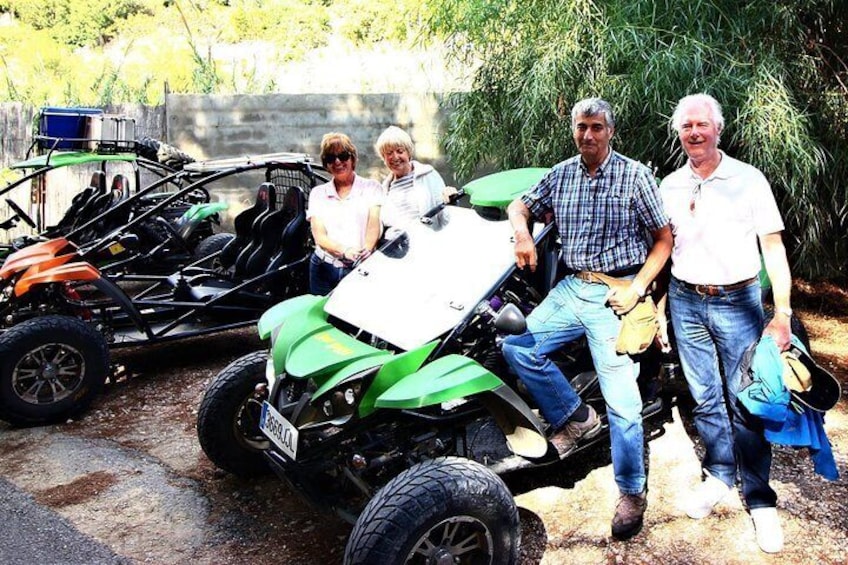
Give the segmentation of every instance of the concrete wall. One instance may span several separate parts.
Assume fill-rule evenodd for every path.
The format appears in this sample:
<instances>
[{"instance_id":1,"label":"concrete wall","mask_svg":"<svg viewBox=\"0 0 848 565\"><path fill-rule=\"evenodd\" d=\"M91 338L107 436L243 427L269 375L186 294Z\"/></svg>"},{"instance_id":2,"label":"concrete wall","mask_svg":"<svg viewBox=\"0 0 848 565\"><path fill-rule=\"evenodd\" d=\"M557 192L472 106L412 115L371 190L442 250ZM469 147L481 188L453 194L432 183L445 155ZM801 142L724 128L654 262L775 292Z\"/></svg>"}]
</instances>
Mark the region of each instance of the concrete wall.
<instances>
[{"instance_id":1,"label":"concrete wall","mask_svg":"<svg viewBox=\"0 0 848 565\"><path fill-rule=\"evenodd\" d=\"M416 145L416 158L436 166L448 184L455 184L453 173L446 163L440 148L444 117L439 107L440 96L436 94L406 93L381 94L281 94L217 96L168 94L164 106L118 105L103 109L108 113L124 114L136 119L136 137L149 136L176 146L199 160L281 152L303 152L318 157L322 135L332 131L340 131L349 135L358 148L359 156L357 171L360 175L381 180L387 171L372 147L380 133L389 125L396 125L408 130ZM32 216L42 215L45 226L56 222L67 207L73 195L86 186L91 175L90 171L51 173L46 192L46 202L40 206L31 201L29 187L18 188L12 196L19 204L27 203ZM0 123L4 127L0 145L0 163L4 166L24 158L32 140L33 120L39 109L16 103L2 103L0 107ZM227 229L235 214L253 201L252 187L233 186L219 191L214 197L232 204L224 220ZM12 215L4 201L0 201L0 221ZM0 232L0 241L5 241L22 231Z\"/></svg>"},{"instance_id":2,"label":"concrete wall","mask_svg":"<svg viewBox=\"0 0 848 565\"><path fill-rule=\"evenodd\" d=\"M321 136L332 131L340 131L349 135L357 147L359 155L358 174L379 178L387 172L372 147L380 133L389 125L398 125L409 132L416 144L416 157L435 166L452 183L453 177L445 162L439 145L443 119L437 94L386 94L310 94L292 95L284 94L223 96L169 95L166 100L168 141L198 158L215 158L288 151L309 153L318 158Z\"/></svg>"}]
</instances>

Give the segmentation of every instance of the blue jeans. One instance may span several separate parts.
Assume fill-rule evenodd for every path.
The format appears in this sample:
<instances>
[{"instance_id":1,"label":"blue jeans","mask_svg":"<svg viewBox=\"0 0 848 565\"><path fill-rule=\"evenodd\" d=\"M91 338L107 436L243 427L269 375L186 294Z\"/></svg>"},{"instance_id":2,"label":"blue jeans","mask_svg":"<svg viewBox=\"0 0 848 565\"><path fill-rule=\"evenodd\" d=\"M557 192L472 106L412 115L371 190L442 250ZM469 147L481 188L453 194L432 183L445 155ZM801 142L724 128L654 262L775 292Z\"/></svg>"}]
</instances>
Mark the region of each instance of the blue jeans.
<instances>
[{"instance_id":1,"label":"blue jeans","mask_svg":"<svg viewBox=\"0 0 848 565\"><path fill-rule=\"evenodd\" d=\"M351 269L346 267L338 267L323 260L313 253L310 257L309 272L309 288L311 294L320 295L326 295L330 293L344 276L351 272Z\"/></svg>"},{"instance_id":2,"label":"blue jeans","mask_svg":"<svg viewBox=\"0 0 848 565\"><path fill-rule=\"evenodd\" d=\"M546 420L557 430L566 424L570 415L579 407L581 400L559 368L547 356L564 345L586 335L606 405L611 438L613 468L617 485L623 494L637 494L645 491L644 439L641 414L642 402L637 382L640 367L632 358L615 352L615 344L622 322L604 302L608 289L606 285L586 282L567 275L527 318L527 331L521 335L507 337L503 346L504 357L511 368L525 384Z\"/></svg>"},{"instance_id":3,"label":"blue jeans","mask_svg":"<svg viewBox=\"0 0 848 565\"><path fill-rule=\"evenodd\" d=\"M776 494L768 485L772 454L769 442L765 440L760 422L745 411L736 399L741 375L740 365L744 351L762 335L764 318L759 283L715 296L702 295L685 287L672 277L669 289L670 313L682 368L696 405L692 415L706 451L701 467L732 488L735 483L738 468L741 479L743 497L749 509L776 506Z\"/></svg>"}]
</instances>

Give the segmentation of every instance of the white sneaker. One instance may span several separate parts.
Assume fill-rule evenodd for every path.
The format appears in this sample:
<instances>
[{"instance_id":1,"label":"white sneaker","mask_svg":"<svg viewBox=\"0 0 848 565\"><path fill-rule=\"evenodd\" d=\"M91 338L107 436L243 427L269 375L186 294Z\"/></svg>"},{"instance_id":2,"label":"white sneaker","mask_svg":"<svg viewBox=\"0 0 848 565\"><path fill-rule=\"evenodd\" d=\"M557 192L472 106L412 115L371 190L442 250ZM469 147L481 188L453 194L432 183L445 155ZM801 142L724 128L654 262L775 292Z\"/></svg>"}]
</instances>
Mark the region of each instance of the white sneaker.
<instances>
[{"instance_id":1,"label":"white sneaker","mask_svg":"<svg viewBox=\"0 0 848 565\"><path fill-rule=\"evenodd\" d=\"M730 487L704 470L706 477L704 481L689 493L688 497L683 501L682 508L691 519L701 519L710 515L713 509L727 494L730 490Z\"/></svg>"},{"instance_id":2,"label":"white sneaker","mask_svg":"<svg viewBox=\"0 0 848 565\"><path fill-rule=\"evenodd\" d=\"M783 549L784 539L779 517L775 507L764 507L750 510L750 514L753 520L756 534L756 539L759 546L762 551L768 553L778 553Z\"/></svg>"}]
</instances>

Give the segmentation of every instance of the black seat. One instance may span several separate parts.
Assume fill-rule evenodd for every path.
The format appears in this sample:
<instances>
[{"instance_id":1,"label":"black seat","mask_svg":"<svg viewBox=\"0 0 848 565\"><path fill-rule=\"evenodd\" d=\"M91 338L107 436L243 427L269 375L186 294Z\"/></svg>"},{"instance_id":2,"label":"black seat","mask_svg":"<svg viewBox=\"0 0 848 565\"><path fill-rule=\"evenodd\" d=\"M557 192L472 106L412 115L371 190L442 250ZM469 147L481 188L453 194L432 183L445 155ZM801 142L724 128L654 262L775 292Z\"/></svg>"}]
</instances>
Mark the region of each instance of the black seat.
<instances>
[{"instance_id":1,"label":"black seat","mask_svg":"<svg viewBox=\"0 0 848 565\"><path fill-rule=\"evenodd\" d=\"M293 246L288 240L292 239L293 230L292 225L301 214L305 218L305 213L301 204L302 191L297 187L281 187L278 193L280 201L280 208L265 218L259 227L260 243L251 253L244 266L244 276L248 278L256 277L270 270L273 260L280 256L284 245ZM280 266L286 262L279 262Z\"/></svg>"},{"instance_id":2,"label":"black seat","mask_svg":"<svg viewBox=\"0 0 848 565\"><path fill-rule=\"evenodd\" d=\"M102 214L120 202L129 191L129 182L124 175L116 174L113 179L109 190L94 197L89 205L82 213L87 215L82 219L82 224ZM129 212L122 217L107 217L85 230L77 239L82 242L92 240L105 232L120 226L128 220Z\"/></svg>"},{"instance_id":3,"label":"black seat","mask_svg":"<svg viewBox=\"0 0 848 565\"><path fill-rule=\"evenodd\" d=\"M306 220L306 197L302 189L296 186L286 187L282 200L283 208L290 211L290 217L279 237L279 250L269 263L267 270L274 270L299 259L308 254L308 240L309 226Z\"/></svg>"},{"instance_id":4,"label":"black seat","mask_svg":"<svg viewBox=\"0 0 848 565\"><path fill-rule=\"evenodd\" d=\"M95 216L91 213L96 204L97 199L107 193L107 185L106 176L103 171L97 171L92 175L91 184L93 190L89 195L87 199L80 207L76 216L72 219L71 228L79 226Z\"/></svg>"},{"instance_id":5,"label":"black seat","mask_svg":"<svg viewBox=\"0 0 848 565\"><path fill-rule=\"evenodd\" d=\"M241 276L230 279L215 277L207 273L188 278L188 293L192 300L205 301L246 279L258 277L263 274L274 271L307 255L307 244L308 224L306 220L306 197L300 188L292 186L282 188L281 208L259 219L255 226L255 231L263 236L260 246L245 250L251 252L242 266ZM239 294L239 300L252 295L248 292ZM279 285L269 284L275 288Z\"/></svg>"},{"instance_id":6,"label":"black seat","mask_svg":"<svg viewBox=\"0 0 848 565\"><path fill-rule=\"evenodd\" d=\"M264 183L259 186L253 206L239 213L234 220L235 237L221 250L219 257L219 263L225 269L234 265L240 253L252 240L252 227L257 217L264 212L268 211L272 202L274 186L270 183Z\"/></svg>"},{"instance_id":7,"label":"black seat","mask_svg":"<svg viewBox=\"0 0 848 565\"><path fill-rule=\"evenodd\" d=\"M55 237L67 233L72 227L79 216L82 210L92 199L96 194L102 194L106 192L106 174L102 171L95 171L92 175L89 185L74 196L70 205L60 220L54 225L46 228L43 234L47 237Z\"/></svg>"}]
</instances>

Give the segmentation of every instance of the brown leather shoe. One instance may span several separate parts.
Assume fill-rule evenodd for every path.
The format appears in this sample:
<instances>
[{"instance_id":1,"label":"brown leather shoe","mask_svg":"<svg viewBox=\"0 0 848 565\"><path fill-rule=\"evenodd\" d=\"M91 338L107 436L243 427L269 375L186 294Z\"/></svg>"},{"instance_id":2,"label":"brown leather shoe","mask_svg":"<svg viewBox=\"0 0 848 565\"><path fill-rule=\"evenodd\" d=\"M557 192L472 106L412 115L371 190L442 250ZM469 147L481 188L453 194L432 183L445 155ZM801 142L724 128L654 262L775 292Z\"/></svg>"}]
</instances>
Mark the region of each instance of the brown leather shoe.
<instances>
[{"instance_id":1,"label":"brown leather shoe","mask_svg":"<svg viewBox=\"0 0 848 565\"><path fill-rule=\"evenodd\" d=\"M589 414L587 420L583 422L570 421L559 431L550 437L549 441L552 443L561 458L569 454L576 446L581 439L589 439L596 436L602 430L602 423L595 410L590 406L588 406Z\"/></svg>"},{"instance_id":2,"label":"brown leather shoe","mask_svg":"<svg viewBox=\"0 0 848 565\"><path fill-rule=\"evenodd\" d=\"M612 520L612 536L618 540L626 540L636 535L641 530L643 523L643 516L647 506L646 492L637 495L623 494L619 497L614 516Z\"/></svg>"}]
</instances>

